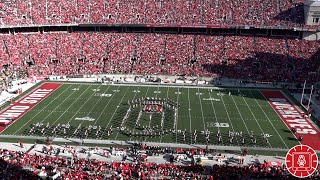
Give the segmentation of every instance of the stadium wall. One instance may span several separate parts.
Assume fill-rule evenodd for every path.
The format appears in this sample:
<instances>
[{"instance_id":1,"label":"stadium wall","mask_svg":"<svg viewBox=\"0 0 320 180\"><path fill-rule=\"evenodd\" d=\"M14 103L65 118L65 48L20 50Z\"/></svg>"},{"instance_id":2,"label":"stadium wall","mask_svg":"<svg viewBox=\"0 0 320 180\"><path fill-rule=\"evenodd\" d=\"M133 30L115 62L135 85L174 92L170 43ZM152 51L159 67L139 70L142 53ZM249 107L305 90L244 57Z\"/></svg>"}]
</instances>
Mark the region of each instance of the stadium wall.
<instances>
[{"instance_id":1,"label":"stadium wall","mask_svg":"<svg viewBox=\"0 0 320 180\"><path fill-rule=\"evenodd\" d=\"M304 32L303 35L303 39L306 40L312 41L316 40L320 40L320 32Z\"/></svg>"},{"instance_id":2,"label":"stadium wall","mask_svg":"<svg viewBox=\"0 0 320 180\"><path fill-rule=\"evenodd\" d=\"M204 26L166 26L143 24L89 24L75 24L73 25L65 25L27 26L23 26L15 27L17 26L3 27L0 28L0 34L30 33L64 32L68 33L75 32L108 32L131 33L154 33L177 34L191 34L214 35L221 35L244 36L252 36L275 37L297 38L301 39L304 31L307 31L304 29L292 29L276 27L262 27L236 26L232 27Z\"/></svg>"},{"instance_id":3,"label":"stadium wall","mask_svg":"<svg viewBox=\"0 0 320 180\"><path fill-rule=\"evenodd\" d=\"M320 23L320 0L306 0L304 4L304 13L305 21L306 25L319 25Z\"/></svg>"}]
</instances>

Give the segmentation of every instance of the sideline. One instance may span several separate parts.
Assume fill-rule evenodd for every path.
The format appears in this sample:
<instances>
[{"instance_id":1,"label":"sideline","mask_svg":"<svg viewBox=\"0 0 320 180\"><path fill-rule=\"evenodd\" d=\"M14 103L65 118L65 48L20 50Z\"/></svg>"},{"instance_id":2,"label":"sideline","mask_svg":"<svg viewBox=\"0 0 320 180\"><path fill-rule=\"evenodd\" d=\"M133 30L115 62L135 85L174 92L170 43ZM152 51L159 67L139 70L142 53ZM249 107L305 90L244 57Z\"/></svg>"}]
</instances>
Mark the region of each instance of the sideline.
<instances>
[{"instance_id":1,"label":"sideline","mask_svg":"<svg viewBox=\"0 0 320 180\"><path fill-rule=\"evenodd\" d=\"M289 151L289 149L283 148L273 148L255 147L251 147L229 146L224 146L208 145L208 148L216 150L222 150L237 151L241 152L242 147L243 148L247 148L251 150L270 151L278 151L285 152ZM112 145L116 145L129 146L135 143L140 143L142 142L134 141L129 141L107 140L87 139L83 139L83 143L90 145L91 144ZM170 143L148 142L143 142L141 143L146 144L149 146L171 147L176 148L201 148L205 149L207 145L197 144L188 144ZM46 140L47 138L48 137L36 136L28 136L8 135L0 135L0 138L16 138L23 139L42 140ZM59 138L49 137L49 140L50 138L54 144L54 142L65 143L82 143L82 139L70 138ZM315 152L320 153L320 150Z\"/></svg>"}]
</instances>

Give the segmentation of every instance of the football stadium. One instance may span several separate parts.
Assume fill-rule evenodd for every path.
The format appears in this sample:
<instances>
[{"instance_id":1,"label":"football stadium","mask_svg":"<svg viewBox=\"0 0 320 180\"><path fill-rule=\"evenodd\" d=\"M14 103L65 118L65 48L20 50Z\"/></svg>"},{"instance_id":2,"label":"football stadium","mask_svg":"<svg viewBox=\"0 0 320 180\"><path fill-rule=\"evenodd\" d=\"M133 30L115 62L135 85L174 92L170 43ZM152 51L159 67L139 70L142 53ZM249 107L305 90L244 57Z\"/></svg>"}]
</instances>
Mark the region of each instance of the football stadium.
<instances>
[{"instance_id":1,"label":"football stadium","mask_svg":"<svg viewBox=\"0 0 320 180\"><path fill-rule=\"evenodd\" d=\"M0 179L182 179L293 179L297 178L320 179L319 155L320 151L320 59L319 26L320 0L290 0L274 1L270 0L226 1L214 0L192 1L173 0L147 1L70 0L66 1L50 0L1 1L0 33L0 61L1 65L0 82L0 171Z\"/></svg>"}]
</instances>

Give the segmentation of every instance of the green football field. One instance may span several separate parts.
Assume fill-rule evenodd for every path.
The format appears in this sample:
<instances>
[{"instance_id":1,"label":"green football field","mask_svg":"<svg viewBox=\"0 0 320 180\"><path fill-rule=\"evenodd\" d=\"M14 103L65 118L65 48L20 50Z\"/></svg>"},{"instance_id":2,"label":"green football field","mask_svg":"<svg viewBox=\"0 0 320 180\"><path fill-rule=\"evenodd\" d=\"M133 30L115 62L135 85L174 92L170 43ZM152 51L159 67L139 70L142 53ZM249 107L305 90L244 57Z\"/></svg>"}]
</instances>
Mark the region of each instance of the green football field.
<instances>
[{"instance_id":1,"label":"green football field","mask_svg":"<svg viewBox=\"0 0 320 180\"><path fill-rule=\"evenodd\" d=\"M206 144L213 145L258 147L277 148L290 148L299 143L276 113L262 94L260 90L254 89L217 89L198 87L149 86L141 85L111 85L75 83L65 83L3 131L1 134L14 135L75 138L132 141L190 144Z\"/></svg>"}]
</instances>

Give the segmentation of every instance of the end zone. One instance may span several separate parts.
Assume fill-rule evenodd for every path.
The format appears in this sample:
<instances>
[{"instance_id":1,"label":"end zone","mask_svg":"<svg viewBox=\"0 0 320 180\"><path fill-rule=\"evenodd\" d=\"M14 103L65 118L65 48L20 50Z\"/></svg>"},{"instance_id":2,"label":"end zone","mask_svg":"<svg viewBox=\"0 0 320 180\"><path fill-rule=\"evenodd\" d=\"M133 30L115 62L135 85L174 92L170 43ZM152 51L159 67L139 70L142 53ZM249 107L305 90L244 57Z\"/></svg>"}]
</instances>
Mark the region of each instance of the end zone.
<instances>
[{"instance_id":1,"label":"end zone","mask_svg":"<svg viewBox=\"0 0 320 180\"><path fill-rule=\"evenodd\" d=\"M318 129L311 123L310 123L308 119L304 117L304 114L299 111L284 95L282 92L278 91L264 90L266 91L261 91L262 93L269 102L269 103L277 113L284 123L285 123L291 132L291 128L296 128L297 132L292 134L297 138L301 135L303 136L303 141L302 139L301 143L309 146L316 150L320 150L320 133Z\"/></svg>"},{"instance_id":2,"label":"end zone","mask_svg":"<svg viewBox=\"0 0 320 180\"><path fill-rule=\"evenodd\" d=\"M5 129L16 121L40 102L48 96L62 85L63 84L57 83L45 83L31 92L24 97L14 103L1 112L0 113L0 133L4 131Z\"/></svg>"}]
</instances>

